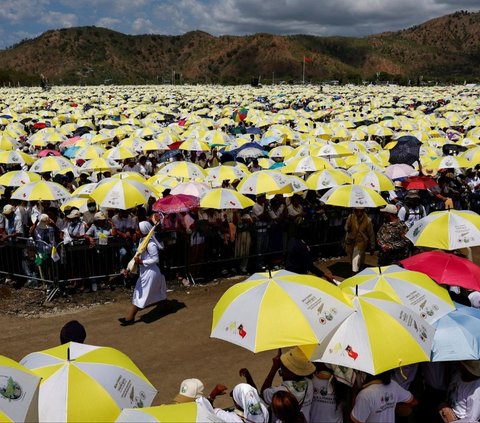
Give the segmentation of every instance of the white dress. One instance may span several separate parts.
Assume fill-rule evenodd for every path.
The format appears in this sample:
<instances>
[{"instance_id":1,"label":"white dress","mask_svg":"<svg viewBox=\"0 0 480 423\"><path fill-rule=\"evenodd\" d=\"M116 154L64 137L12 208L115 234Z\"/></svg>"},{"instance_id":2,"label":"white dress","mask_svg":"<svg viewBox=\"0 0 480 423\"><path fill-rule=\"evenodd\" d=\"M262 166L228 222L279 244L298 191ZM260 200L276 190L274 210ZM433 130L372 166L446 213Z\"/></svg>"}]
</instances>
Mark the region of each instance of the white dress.
<instances>
[{"instance_id":1,"label":"white dress","mask_svg":"<svg viewBox=\"0 0 480 423\"><path fill-rule=\"evenodd\" d=\"M140 308L144 308L167 298L167 290L165 278L158 267L159 257L159 248L162 247L158 243L151 239L148 244L146 249L140 256L143 263L138 265L139 271L139 276L134 290L132 304Z\"/></svg>"}]
</instances>

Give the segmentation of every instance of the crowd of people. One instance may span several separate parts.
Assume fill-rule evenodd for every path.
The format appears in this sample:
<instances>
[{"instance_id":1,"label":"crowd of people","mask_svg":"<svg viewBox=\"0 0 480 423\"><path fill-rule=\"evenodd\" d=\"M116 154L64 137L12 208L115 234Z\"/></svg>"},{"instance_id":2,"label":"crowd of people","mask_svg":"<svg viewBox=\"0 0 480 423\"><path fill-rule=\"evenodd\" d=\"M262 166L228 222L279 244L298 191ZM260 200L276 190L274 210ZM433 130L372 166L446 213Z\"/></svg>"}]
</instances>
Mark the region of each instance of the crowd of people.
<instances>
[{"instance_id":1,"label":"crowd of people","mask_svg":"<svg viewBox=\"0 0 480 423\"><path fill-rule=\"evenodd\" d=\"M284 423L341 423L350 421L355 423L374 422L390 423L399 422L474 422L480 420L480 360L472 360L453 362L420 363L381 373L375 376L351 369L319 362L310 362L299 346L283 352L279 350L272 360L272 365L261 386L256 384L248 369L239 369L239 383L230 389L221 383L217 384L208 394L202 381L196 378L189 378L182 381L178 393L171 401L175 404L194 402L221 421L236 423L248 422L265 423L273 422ZM60 338L62 344L73 341L83 343L86 338L85 328L77 321L70 321L61 329ZM216 397L227 394L232 397L232 407L220 408L215 406ZM273 383L277 374L281 379L280 384Z\"/></svg>"}]
</instances>

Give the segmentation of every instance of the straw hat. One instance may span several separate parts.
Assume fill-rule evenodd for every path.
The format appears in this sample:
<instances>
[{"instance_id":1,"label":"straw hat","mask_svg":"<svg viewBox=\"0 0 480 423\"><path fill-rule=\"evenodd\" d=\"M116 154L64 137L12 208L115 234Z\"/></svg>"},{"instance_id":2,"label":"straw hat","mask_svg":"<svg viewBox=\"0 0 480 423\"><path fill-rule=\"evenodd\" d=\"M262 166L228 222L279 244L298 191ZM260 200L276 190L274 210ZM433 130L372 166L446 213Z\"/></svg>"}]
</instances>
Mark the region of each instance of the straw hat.
<instances>
[{"instance_id":1,"label":"straw hat","mask_svg":"<svg viewBox=\"0 0 480 423\"><path fill-rule=\"evenodd\" d=\"M280 359L282 363L288 370L296 375L301 376L306 376L312 374L315 370L315 366L309 361L299 347L295 347L286 352L281 355Z\"/></svg>"}]
</instances>

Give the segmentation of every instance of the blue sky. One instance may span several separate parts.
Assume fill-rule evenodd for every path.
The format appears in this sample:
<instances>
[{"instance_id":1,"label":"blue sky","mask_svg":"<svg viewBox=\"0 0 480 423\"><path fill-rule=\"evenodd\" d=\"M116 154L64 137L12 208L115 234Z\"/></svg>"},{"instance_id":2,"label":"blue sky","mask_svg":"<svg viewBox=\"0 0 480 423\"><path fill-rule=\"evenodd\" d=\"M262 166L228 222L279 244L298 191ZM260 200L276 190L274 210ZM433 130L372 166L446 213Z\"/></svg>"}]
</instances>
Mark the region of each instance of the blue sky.
<instances>
[{"instance_id":1,"label":"blue sky","mask_svg":"<svg viewBox=\"0 0 480 423\"><path fill-rule=\"evenodd\" d=\"M92 25L109 28L128 34L152 34L177 35L197 29L216 35L228 34L241 35L262 32L281 34L344 35L361 36L379 32L399 30L459 10L479 11L480 7L479 0L201 0L0 0L0 48L5 48L25 38L33 38L50 29Z\"/></svg>"}]
</instances>

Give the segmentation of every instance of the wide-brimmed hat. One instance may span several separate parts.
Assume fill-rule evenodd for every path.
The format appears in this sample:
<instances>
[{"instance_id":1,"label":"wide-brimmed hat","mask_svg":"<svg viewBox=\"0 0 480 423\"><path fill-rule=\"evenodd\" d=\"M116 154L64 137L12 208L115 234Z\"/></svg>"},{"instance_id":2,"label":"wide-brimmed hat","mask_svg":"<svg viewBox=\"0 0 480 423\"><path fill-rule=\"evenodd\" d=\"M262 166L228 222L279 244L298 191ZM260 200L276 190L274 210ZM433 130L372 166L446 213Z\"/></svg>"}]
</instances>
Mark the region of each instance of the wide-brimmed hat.
<instances>
[{"instance_id":1,"label":"wide-brimmed hat","mask_svg":"<svg viewBox=\"0 0 480 423\"><path fill-rule=\"evenodd\" d=\"M315 366L307 358L300 348L296 347L286 352L281 355L280 360L285 367L291 372L298 376L306 376L312 374L315 370Z\"/></svg>"},{"instance_id":2,"label":"wide-brimmed hat","mask_svg":"<svg viewBox=\"0 0 480 423\"><path fill-rule=\"evenodd\" d=\"M179 393L175 396L174 401L180 403L190 402L194 402L199 397L203 396L204 385L199 379L193 378L185 379L181 384Z\"/></svg>"},{"instance_id":3,"label":"wide-brimmed hat","mask_svg":"<svg viewBox=\"0 0 480 423\"><path fill-rule=\"evenodd\" d=\"M405 198L414 199L419 199L420 197L418 190L410 190L405 194Z\"/></svg>"},{"instance_id":4,"label":"wide-brimmed hat","mask_svg":"<svg viewBox=\"0 0 480 423\"><path fill-rule=\"evenodd\" d=\"M79 210L77 209L75 209L71 211L66 217L69 219L77 218L81 216L81 214Z\"/></svg>"},{"instance_id":5,"label":"wide-brimmed hat","mask_svg":"<svg viewBox=\"0 0 480 423\"><path fill-rule=\"evenodd\" d=\"M14 206L10 205L11 204L6 204L3 208L3 214L7 215L13 213L15 209Z\"/></svg>"},{"instance_id":6,"label":"wide-brimmed hat","mask_svg":"<svg viewBox=\"0 0 480 423\"><path fill-rule=\"evenodd\" d=\"M480 377L480 360L464 360L466 361L461 361L461 364L468 372L477 377Z\"/></svg>"},{"instance_id":7,"label":"wide-brimmed hat","mask_svg":"<svg viewBox=\"0 0 480 423\"><path fill-rule=\"evenodd\" d=\"M94 220L106 220L106 217L104 213L100 211L94 214Z\"/></svg>"},{"instance_id":8,"label":"wide-brimmed hat","mask_svg":"<svg viewBox=\"0 0 480 423\"><path fill-rule=\"evenodd\" d=\"M387 204L384 208L380 209L380 212L388 213L397 215L396 214L398 213L398 210L396 206L392 204Z\"/></svg>"}]
</instances>

